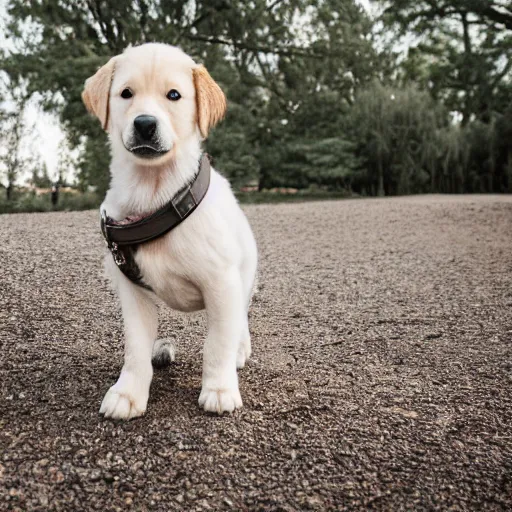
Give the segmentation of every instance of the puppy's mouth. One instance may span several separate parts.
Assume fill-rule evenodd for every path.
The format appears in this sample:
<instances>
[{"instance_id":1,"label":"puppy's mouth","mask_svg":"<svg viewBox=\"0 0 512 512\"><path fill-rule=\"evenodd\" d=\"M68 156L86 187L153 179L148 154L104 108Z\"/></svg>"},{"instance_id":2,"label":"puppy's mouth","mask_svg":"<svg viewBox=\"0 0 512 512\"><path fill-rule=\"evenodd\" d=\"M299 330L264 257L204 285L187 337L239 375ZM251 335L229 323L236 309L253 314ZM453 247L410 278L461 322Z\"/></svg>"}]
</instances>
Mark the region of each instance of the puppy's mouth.
<instances>
[{"instance_id":1,"label":"puppy's mouth","mask_svg":"<svg viewBox=\"0 0 512 512\"><path fill-rule=\"evenodd\" d=\"M170 150L145 144L146 145L139 145L125 148L129 151L139 157L148 159L157 158L169 152Z\"/></svg>"}]
</instances>

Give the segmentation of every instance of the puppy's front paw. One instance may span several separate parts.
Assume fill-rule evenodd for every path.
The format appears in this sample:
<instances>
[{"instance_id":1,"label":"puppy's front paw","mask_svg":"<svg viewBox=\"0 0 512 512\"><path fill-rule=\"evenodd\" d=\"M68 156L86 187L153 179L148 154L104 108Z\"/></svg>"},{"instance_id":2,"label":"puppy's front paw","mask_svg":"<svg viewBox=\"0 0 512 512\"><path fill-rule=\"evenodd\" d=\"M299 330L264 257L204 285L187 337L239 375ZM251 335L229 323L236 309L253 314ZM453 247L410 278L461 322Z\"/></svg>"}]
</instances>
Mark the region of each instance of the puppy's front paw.
<instances>
[{"instance_id":1,"label":"puppy's front paw","mask_svg":"<svg viewBox=\"0 0 512 512\"><path fill-rule=\"evenodd\" d=\"M199 399L199 405L203 407L205 411L221 414L224 412L232 412L236 409L242 407L242 399L238 387L225 389L214 389L207 387L203 387Z\"/></svg>"},{"instance_id":2,"label":"puppy's front paw","mask_svg":"<svg viewBox=\"0 0 512 512\"><path fill-rule=\"evenodd\" d=\"M129 420L143 415L146 410L149 394L149 385L145 385L141 382L136 380L133 376L122 373L117 383L108 390L102 402L100 409L100 414L102 414L107 418Z\"/></svg>"},{"instance_id":3,"label":"puppy's front paw","mask_svg":"<svg viewBox=\"0 0 512 512\"><path fill-rule=\"evenodd\" d=\"M116 391L113 386L106 394L102 402L100 409L100 414L103 414L107 418L128 420L143 415L146 409L146 403L138 403L133 397Z\"/></svg>"}]
</instances>

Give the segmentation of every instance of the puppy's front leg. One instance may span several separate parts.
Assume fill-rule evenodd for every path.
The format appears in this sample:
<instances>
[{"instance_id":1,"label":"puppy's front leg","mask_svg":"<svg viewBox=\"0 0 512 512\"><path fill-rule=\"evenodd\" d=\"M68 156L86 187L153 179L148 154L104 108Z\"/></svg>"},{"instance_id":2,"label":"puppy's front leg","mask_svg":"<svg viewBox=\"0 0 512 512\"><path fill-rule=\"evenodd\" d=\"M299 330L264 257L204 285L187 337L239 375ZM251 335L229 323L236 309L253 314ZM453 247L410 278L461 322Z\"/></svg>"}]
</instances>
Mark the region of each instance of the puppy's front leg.
<instances>
[{"instance_id":1,"label":"puppy's front leg","mask_svg":"<svg viewBox=\"0 0 512 512\"><path fill-rule=\"evenodd\" d=\"M124 364L118 381L109 389L104 398L99 412L114 419L129 419L145 414L153 372L151 361L153 344L157 334L158 320L156 305L142 289L131 283L125 277L120 277L118 291L121 303L125 330L125 353Z\"/></svg>"},{"instance_id":2,"label":"puppy's front leg","mask_svg":"<svg viewBox=\"0 0 512 512\"><path fill-rule=\"evenodd\" d=\"M208 320L208 332L203 351L203 367L202 388L198 403L207 411L216 412L220 414L226 411L230 412L242 406L242 401L239 390L236 368L237 354L242 326L244 307L241 279L237 269L231 269L223 275L209 280L203 291Z\"/></svg>"}]
</instances>

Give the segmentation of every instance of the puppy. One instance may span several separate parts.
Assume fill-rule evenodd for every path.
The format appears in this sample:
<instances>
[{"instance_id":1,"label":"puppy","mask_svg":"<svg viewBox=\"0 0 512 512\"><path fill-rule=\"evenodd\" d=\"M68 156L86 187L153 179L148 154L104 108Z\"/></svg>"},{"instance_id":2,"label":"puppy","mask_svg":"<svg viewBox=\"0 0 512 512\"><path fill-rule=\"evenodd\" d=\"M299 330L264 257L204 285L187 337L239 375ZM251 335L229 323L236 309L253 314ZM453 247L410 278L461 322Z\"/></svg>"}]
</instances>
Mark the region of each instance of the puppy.
<instances>
[{"instance_id":1,"label":"puppy","mask_svg":"<svg viewBox=\"0 0 512 512\"><path fill-rule=\"evenodd\" d=\"M106 257L105 266L120 300L124 322L125 338L124 365L118 380L107 392L99 412L110 418L131 419L145 414L153 372L152 358L165 359L170 345L157 343L157 297L176 310L190 312L206 309L208 330L203 350L202 387L198 403L207 411L223 413L243 406L238 384L237 368L242 368L252 352L248 323L248 310L256 275L257 249L249 223L239 206L226 179L211 168L210 185L205 197L193 213L173 230L155 240L139 245L135 254L135 260L150 291L134 283L119 270L110 253ZM203 66L197 64L180 49L168 45L151 43L129 48L122 54L113 58L86 81L82 97L87 109L98 118L109 135L112 155L110 187L102 207L112 219L141 218L161 208L195 177L202 152L201 144L210 130L226 113L225 95ZM150 120L151 127L140 126L141 116Z\"/></svg>"}]
</instances>

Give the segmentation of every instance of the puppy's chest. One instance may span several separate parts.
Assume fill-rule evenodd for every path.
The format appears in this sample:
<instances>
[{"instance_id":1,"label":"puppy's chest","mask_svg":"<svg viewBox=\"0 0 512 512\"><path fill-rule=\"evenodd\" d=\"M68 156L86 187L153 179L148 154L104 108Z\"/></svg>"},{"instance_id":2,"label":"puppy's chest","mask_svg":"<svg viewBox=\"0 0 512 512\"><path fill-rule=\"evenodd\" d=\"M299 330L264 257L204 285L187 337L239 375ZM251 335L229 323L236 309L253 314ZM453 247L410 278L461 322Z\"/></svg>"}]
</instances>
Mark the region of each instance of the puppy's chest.
<instances>
[{"instance_id":1,"label":"puppy's chest","mask_svg":"<svg viewBox=\"0 0 512 512\"><path fill-rule=\"evenodd\" d=\"M159 298L172 308L180 311L189 312L200 310L204 308L203 298L200 289L190 280L182 276L187 275L186 262L183 257L172 252L163 244L155 244L151 243L139 246L136 256L136 260L142 274L144 282L150 285Z\"/></svg>"}]
</instances>

